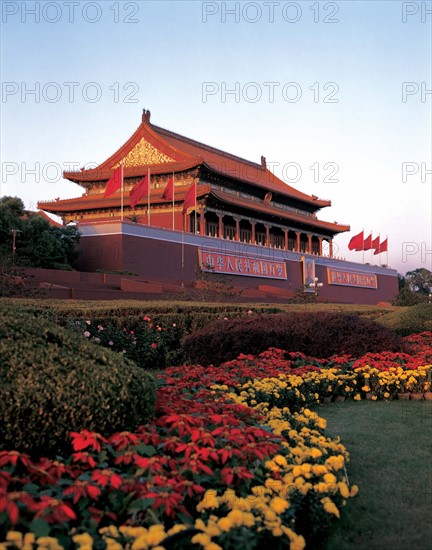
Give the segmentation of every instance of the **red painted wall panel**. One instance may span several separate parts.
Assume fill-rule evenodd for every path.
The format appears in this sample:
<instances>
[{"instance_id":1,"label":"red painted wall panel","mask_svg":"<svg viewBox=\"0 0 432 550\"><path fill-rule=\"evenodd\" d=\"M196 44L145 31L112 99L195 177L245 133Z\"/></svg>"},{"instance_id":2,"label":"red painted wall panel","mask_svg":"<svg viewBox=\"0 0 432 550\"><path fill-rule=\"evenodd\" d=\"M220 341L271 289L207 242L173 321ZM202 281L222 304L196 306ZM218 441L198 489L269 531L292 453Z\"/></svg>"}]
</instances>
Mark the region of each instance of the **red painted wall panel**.
<instances>
[{"instance_id":1,"label":"red painted wall panel","mask_svg":"<svg viewBox=\"0 0 432 550\"><path fill-rule=\"evenodd\" d=\"M97 269L114 270L125 270L139 275L149 281L156 282L170 282L190 286L200 273L198 262L198 247L184 244L182 263L182 244L173 242L127 235L104 235L93 237L82 237L80 243L81 255L75 268L86 271L93 271ZM378 289L371 289L327 284L327 266L316 264L316 275L324 285L319 294L320 300L336 302L374 304L383 301L390 301L398 291L397 277L378 273ZM227 276L231 284L240 288L256 288L260 285L269 285L273 287L291 291L302 288L302 265L300 261L286 260L287 280L267 279L234 275ZM214 275L220 280L223 275Z\"/></svg>"}]
</instances>

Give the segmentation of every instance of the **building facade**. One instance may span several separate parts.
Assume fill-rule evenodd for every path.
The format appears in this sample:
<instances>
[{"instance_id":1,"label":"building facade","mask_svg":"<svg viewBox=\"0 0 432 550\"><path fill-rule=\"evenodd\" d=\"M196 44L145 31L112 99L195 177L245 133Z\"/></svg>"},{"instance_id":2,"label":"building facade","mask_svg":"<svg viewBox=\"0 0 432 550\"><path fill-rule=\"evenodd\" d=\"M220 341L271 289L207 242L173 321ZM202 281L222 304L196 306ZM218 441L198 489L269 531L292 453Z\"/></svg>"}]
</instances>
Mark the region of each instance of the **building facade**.
<instances>
[{"instance_id":1,"label":"building facade","mask_svg":"<svg viewBox=\"0 0 432 550\"><path fill-rule=\"evenodd\" d=\"M80 198L38 203L40 210L61 216L63 223L78 223L82 234L81 245L83 251L77 267L85 270L106 269L129 270L151 279L175 280L187 285L193 281L197 271L233 275L239 287L257 287L268 282L289 293L306 283L303 276L304 258L313 258L317 276L324 284L321 294L337 301L359 301L354 288L363 290L361 301L371 304L390 299L397 289L397 278L392 270L343 262L334 257L333 238L351 228L347 225L318 219L318 211L331 205L330 201L303 193L280 180L269 170L263 156L260 163L252 162L154 125L151 121L149 111L143 111L141 124L129 140L97 168L64 173L64 177L80 185L85 190ZM112 196L104 197L107 182L119 165L123 165L124 186ZM147 174L150 181L149 191L135 206L131 205L129 193ZM185 209L185 198L192 187L196 190L193 205ZM164 199L164 191L172 177L174 184L172 197ZM375 276L373 284L366 278L370 275Z\"/></svg>"}]
</instances>

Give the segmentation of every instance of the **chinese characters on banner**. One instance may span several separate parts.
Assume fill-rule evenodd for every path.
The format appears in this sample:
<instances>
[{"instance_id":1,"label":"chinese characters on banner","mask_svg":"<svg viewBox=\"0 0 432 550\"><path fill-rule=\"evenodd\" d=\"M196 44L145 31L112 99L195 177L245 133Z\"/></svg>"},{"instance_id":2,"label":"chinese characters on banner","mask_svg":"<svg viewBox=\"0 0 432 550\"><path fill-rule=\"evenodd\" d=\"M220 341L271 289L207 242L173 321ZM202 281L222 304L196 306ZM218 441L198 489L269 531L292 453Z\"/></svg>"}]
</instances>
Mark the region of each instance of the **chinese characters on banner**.
<instances>
[{"instance_id":1,"label":"chinese characters on banner","mask_svg":"<svg viewBox=\"0 0 432 550\"><path fill-rule=\"evenodd\" d=\"M377 277L375 274L359 273L328 268L327 267L328 284L350 286L378 289Z\"/></svg>"},{"instance_id":2,"label":"chinese characters on banner","mask_svg":"<svg viewBox=\"0 0 432 550\"><path fill-rule=\"evenodd\" d=\"M209 252L199 249L199 261L201 270L209 272L268 278L281 279L287 279L286 266L284 261L277 261L265 260L215 252Z\"/></svg>"}]
</instances>

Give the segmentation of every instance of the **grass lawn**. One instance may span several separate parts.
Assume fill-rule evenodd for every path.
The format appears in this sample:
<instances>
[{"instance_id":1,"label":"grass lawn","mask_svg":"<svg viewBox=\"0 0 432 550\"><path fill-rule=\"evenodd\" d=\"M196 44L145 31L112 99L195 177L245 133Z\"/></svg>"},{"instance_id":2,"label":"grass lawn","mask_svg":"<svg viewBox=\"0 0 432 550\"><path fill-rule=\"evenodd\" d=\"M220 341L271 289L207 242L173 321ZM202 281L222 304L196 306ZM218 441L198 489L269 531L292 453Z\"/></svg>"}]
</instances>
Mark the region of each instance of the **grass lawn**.
<instances>
[{"instance_id":1,"label":"grass lawn","mask_svg":"<svg viewBox=\"0 0 432 550\"><path fill-rule=\"evenodd\" d=\"M324 550L343 550L354 549L391 550L432 549L432 402L395 401L389 402L350 402L320 406L314 409L327 420L328 435L339 436L351 455L347 470L350 482L359 486L359 494L350 501L323 545Z\"/></svg>"},{"instance_id":2,"label":"grass lawn","mask_svg":"<svg viewBox=\"0 0 432 550\"><path fill-rule=\"evenodd\" d=\"M86 313L90 311L100 314L126 310L131 313L145 311L149 313L160 313L214 311L240 311L247 312L250 308L254 311L260 310L274 312L292 312L328 311L363 315L371 317L379 317L391 312L407 309L399 307L355 304L322 303L300 304L266 303L209 302L170 300L123 300L107 301L61 300L29 298L0 298L0 302L7 304L15 305L32 310L37 309L42 310L51 309L59 313L66 312Z\"/></svg>"}]
</instances>

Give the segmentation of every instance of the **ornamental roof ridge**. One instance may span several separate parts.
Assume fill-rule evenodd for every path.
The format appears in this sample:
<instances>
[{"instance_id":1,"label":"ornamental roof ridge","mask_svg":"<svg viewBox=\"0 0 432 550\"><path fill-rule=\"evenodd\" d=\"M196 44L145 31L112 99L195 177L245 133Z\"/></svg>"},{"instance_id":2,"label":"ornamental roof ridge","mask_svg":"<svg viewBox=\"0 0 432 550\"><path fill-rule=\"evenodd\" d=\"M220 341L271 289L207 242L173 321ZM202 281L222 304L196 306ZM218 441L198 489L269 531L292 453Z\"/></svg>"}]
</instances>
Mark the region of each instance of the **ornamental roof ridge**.
<instances>
[{"instance_id":1,"label":"ornamental roof ridge","mask_svg":"<svg viewBox=\"0 0 432 550\"><path fill-rule=\"evenodd\" d=\"M179 140L190 144L195 145L203 149L216 154L224 156L232 160L237 161L248 164L255 168L265 171L265 169L261 163L257 163L234 154L228 153L228 152L218 148L180 134L162 127L152 124L149 125L158 133L162 133Z\"/></svg>"}]
</instances>

